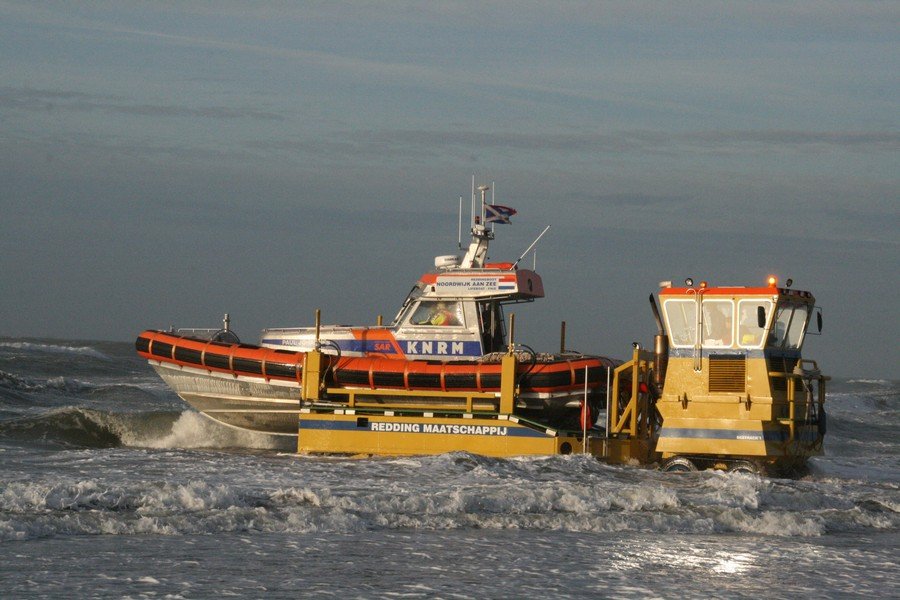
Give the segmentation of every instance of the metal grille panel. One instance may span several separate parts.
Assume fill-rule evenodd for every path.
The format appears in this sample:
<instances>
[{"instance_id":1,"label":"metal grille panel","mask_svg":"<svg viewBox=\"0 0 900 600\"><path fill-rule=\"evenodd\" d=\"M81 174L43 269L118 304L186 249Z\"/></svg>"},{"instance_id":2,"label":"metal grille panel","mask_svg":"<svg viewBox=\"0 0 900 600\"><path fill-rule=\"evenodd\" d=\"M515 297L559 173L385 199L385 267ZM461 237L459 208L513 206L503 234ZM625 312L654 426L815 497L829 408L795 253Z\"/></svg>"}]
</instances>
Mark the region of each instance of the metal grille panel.
<instances>
[{"instance_id":1,"label":"metal grille panel","mask_svg":"<svg viewBox=\"0 0 900 600\"><path fill-rule=\"evenodd\" d=\"M736 392L741 393L745 392L746 374L746 356L714 355L709 358L709 392Z\"/></svg>"}]
</instances>

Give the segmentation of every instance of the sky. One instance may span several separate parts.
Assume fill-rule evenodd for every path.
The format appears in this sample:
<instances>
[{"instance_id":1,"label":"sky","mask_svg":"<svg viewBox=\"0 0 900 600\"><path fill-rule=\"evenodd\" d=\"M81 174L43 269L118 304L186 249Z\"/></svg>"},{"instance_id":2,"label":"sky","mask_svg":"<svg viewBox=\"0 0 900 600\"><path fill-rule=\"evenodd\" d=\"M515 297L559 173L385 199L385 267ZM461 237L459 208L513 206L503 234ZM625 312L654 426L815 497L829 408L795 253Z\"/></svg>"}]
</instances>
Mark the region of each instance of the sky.
<instances>
[{"instance_id":1,"label":"sky","mask_svg":"<svg viewBox=\"0 0 900 600\"><path fill-rule=\"evenodd\" d=\"M145 328L216 327L228 311L237 334L252 344L262 327L309 325L318 307L327 323L368 324L391 319L414 281L433 266L433 256L456 253L458 197L469 199L471 180L494 186L495 202L518 209L511 225L499 227L490 255L495 260L514 260L548 224L552 227L525 261L543 275L547 298L515 308L517 339L543 351L558 349L560 321L567 321L567 347L621 358L629 356L632 340L651 345L655 327L647 298L662 280L705 279L712 285L759 285L771 273L813 293L824 313L824 334L808 338L803 354L833 376L896 379L900 356L896 299L900 259L900 3L875 1L713 2L262 2L9 2L0 4L0 336L128 341Z\"/></svg>"}]
</instances>

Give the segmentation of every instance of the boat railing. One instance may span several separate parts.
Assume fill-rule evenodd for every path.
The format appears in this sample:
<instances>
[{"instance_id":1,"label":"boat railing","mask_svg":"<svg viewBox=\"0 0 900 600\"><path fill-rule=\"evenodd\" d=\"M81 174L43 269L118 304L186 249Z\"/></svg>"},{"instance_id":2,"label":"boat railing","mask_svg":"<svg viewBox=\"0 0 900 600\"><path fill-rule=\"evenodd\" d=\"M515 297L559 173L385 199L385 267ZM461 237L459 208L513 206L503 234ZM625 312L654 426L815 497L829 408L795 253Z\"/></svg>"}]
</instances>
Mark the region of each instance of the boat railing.
<instances>
[{"instance_id":1,"label":"boat railing","mask_svg":"<svg viewBox=\"0 0 900 600\"><path fill-rule=\"evenodd\" d=\"M320 332L350 332L354 330L365 329L388 329L390 326L380 325L354 326L342 325L324 325L320 327ZM315 332L315 326L309 326L306 327L267 328L263 330L263 334L289 334Z\"/></svg>"},{"instance_id":2,"label":"boat railing","mask_svg":"<svg viewBox=\"0 0 900 600\"><path fill-rule=\"evenodd\" d=\"M187 336L201 339L210 340L218 333L223 330L220 328L178 328L173 330L173 333L180 336Z\"/></svg>"}]
</instances>

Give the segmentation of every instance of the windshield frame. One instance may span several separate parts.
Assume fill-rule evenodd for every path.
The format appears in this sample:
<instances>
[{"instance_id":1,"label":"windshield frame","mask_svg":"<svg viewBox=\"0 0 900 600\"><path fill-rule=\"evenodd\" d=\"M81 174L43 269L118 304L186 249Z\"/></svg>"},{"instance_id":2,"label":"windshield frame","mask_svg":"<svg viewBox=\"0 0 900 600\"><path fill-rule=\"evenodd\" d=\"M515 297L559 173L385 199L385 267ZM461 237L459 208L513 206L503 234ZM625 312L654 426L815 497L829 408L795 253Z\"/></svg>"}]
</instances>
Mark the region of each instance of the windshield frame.
<instances>
[{"instance_id":1,"label":"windshield frame","mask_svg":"<svg viewBox=\"0 0 900 600\"><path fill-rule=\"evenodd\" d=\"M407 295L392 322L391 326L397 326L405 320L406 314L410 308L425 292L425 285L421 282L417 282Z\"/></svg>"}]
</instances>

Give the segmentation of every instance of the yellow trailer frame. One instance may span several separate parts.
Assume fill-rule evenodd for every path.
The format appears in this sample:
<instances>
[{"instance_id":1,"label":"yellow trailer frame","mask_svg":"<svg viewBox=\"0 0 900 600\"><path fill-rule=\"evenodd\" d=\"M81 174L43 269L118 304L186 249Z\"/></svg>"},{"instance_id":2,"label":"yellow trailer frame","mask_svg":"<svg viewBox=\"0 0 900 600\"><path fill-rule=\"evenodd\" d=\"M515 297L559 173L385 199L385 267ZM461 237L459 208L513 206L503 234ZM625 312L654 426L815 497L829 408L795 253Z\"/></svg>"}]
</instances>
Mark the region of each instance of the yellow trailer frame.
<instances>
[{"instance_id":1,"label":"yellow trailer frame","mask_svg":"<svg viewBox=\"0 0 900 600\"><path fill-rule=\"evenodd\" d=\"M616 368L613 380L617 390L620 381L631 381L631 396L613 402L614 435L606 436L595 430L579 431L560 430L515 414L517 357L511 352L504 356L501 365L501 388L499 394L469 391L437 392L340 388L323 388L314 374L321 372L322 356L317 350L309 352L303 365L311 365L304 378L318 383L305 385L298 426L298 452L307 454L330 453L353 455L413 455L461 452L500 457L586 453L611 463L650 464L656 460L648 394L640 392L648 381L652 354L636 349L632 360Z\"/></svg>"}]
</instances>

